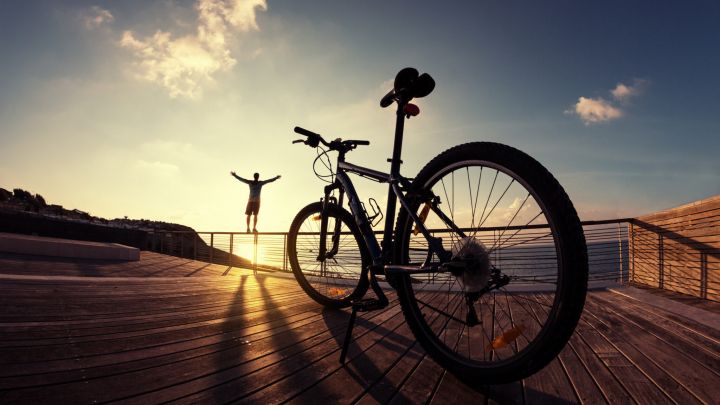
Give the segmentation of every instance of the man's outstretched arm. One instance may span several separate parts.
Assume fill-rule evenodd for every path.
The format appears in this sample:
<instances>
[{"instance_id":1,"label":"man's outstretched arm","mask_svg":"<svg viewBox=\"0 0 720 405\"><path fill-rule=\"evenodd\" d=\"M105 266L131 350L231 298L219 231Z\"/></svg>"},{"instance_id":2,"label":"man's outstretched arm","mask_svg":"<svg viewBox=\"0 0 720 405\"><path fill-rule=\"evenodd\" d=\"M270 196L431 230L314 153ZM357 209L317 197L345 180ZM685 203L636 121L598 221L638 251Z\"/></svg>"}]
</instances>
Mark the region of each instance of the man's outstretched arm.
<instances>
[{"instance_id":1,"label":"man's outstretched arm","mask_svg":"<svg viewBox=\"0 0 720 405\"><path fill-rule=\"evenodd\" d=\"M265 184L276 181L277 180L281 178L280 174L275 177L264 181L261 183Z\"/></svg>"},{"instance_id":2,"label":"man's outstretched arm","mask_svg":"<svg viewBox=\"0 0 720 405\"><path fill-rule=\"evenodd\" d=\"M249 185L250 181L239 176L233 171L231 171L230 174L238 180Z\"/></svg>"}]
</instances>

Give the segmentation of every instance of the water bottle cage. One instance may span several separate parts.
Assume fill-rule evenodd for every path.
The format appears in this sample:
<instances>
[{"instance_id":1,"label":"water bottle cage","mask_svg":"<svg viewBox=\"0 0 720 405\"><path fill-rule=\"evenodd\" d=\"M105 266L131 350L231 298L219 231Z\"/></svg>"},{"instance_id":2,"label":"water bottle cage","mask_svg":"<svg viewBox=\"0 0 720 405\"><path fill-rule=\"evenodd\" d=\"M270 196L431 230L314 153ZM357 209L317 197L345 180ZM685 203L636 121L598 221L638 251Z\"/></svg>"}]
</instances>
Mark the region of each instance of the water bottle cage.
<instances>
[{"instance_id":1,"label":"water bottle cage","mask_svg":"<svg viewBox=\"0 0 720 405\"><path fill-rule=\"evenodd\" d=\"M372 227L373 227L380 223L384 217L379 205L374 198L369 198L369 204L374 214L370 215L364 203L361 201L361 206Z\"/></svg>"}]
</instances>

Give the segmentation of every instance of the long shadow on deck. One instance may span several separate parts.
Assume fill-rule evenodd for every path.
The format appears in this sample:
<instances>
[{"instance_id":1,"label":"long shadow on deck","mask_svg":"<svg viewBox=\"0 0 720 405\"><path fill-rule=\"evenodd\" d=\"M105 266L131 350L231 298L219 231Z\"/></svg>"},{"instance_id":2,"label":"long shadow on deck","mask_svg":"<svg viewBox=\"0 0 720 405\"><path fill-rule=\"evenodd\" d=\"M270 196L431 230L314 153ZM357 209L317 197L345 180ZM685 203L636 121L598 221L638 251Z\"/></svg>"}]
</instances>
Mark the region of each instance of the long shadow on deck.
<instances>
[{"instance_id":1,"label":"long shadow on deck","mask_svg":"<svg viewBox=\"0 0 720 405\"><path fill-rule=\"evenodd\" d=\"M259 344L265 346L262 342L269 342L268 349L262 349L250 359L242 358L233 367L246 363L251 363L262 357L269 356L255 369L247 372L241 371L242 376L231 380L218 381L218 385L225 386L212 391L212 399L217 403L256 401L255 397L267 397L259 403L276 402L288 394L287 389L276 390L275 385L287 385L287 379L296 377L319 360L322 356L311 356L308 352L309 348L302 346L309 336L300 336L288 318L308 311L287 310L288 301L291 308L305 305L285 298L285 303L277 300L273 291L267 285L267 276L253 277L257 284L249 286L245 281L249 276L242 276L240 284L230 305L222 328L223 332L232 335L237 328L244 328L264 323L273 323L265 330L269 336L258 339ZM258 302L263 314L259 319L247 313L248 297ZM228 367L227 354L220 353L216 359L216 369L220 370ZM296 295L294 291L289 292L285 287L282 295ZM310 301L303 294L302 301ZM308 333L312 337L318 334ZM252 341L245 347L251 347ZM298 289L297 295L303 293ZM253 287L257 287L257 291L253 291Z\"/></svg>"},{"instance_id":2,"label":"long shadow on deck","mask_svg":"<svg viewBox=\"0 0 720 405\"><path fill-rule=\"evenodd\" d=\"M375 345L381 346L384 351L399 355L398 362L412 347L414 342L406 337L399 334L395 330L391 330L380 324L374 322L361 314L357 315L353 336L350 342L346 362L342 367L343 371L356 381L365 390L361 395L370 394L376 402L384 403L387 399L379 396L371 388L377 385L392 385L392 382L388 381L387 374L392 368L395 362L387 369L381 370L375 364L375 360L367 354L372 352ZM376 335L379 340L364 350L357 347L355 340L357 333L362 327ZM325 324L329 328L330 322L337 310L324 309L322 313ZM332 335L338 348L344 345L345 333ZM403 403L410 403L409 399L396 390L394 399ZM343 312L345 320L344 328L346 328L349 317L347 313ZM340 351L332 354L339 363Z\"/></svg>"}]
</instances>

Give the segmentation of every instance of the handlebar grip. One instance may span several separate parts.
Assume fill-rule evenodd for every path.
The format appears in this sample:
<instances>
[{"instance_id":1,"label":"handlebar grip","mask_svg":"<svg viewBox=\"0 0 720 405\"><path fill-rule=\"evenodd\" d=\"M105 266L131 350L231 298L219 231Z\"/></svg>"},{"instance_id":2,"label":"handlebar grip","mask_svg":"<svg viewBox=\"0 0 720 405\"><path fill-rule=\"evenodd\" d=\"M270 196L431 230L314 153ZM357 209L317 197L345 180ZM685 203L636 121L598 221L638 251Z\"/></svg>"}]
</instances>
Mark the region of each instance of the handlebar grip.
<instances>
[{"instance_id":1,"label":"handlebar grip","mask_svg":"<svg viewBox=\"0 0 720 405\"><path fill-rule=\"evenodd\" d=\"M395 91L396 90L392 89L384 96L382 98L380 102L380 107L385 108L392 104L394 100L395 95Z\"/></svg>"},{"instance_id":2,"label":"handlebar grip","mask_svg":"<svg viewBox=\"0 0 720 405\"><path fill-rule=\"evenodd\" d=\"M310 137L320 137L320 135L311 131L305 129L298 126L297 125L294 129L294 133L295 132L302 135Z\"/></svg>"},{"instance_id":3,"label":"handlebar grip","mask_svg":"<svg viewBox=\"0 0 720 405\"><path fill-rule=\"evenodd\" d=\"M370 142L365 140L360 140L356 141L352 141L357 145L370 145Z\"/></svg>"}]
</instances>

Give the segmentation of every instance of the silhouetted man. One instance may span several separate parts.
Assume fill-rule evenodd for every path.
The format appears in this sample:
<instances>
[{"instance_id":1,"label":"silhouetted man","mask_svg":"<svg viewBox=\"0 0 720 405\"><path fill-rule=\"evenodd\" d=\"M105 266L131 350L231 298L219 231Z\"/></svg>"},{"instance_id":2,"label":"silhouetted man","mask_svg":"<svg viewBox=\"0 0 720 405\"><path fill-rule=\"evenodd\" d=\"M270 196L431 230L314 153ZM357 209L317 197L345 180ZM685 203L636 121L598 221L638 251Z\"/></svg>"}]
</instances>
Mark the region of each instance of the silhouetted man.
<instances>
[{"instance_id":1,"label":"silhouetted man","mask_svg":"<svg viewBox=\"0 0 720 405\"><path fill-rule=\"evenodd\" d=\"M250 230L249 226L250 222L250 217L254 214L253 232L257 232L256 226L257 224L257 218L260 206L260 197L262 186L266 184L274 181L280 178L280 175L270 179L262 181L259 180L259 173L253 173L254 180L249 180L239 177L233 170L230 174L238 180L249 185L250 189L249 199L248 200L245 213L247 216L246 221L248 234Z\"/></svg>"}]
</instances>

